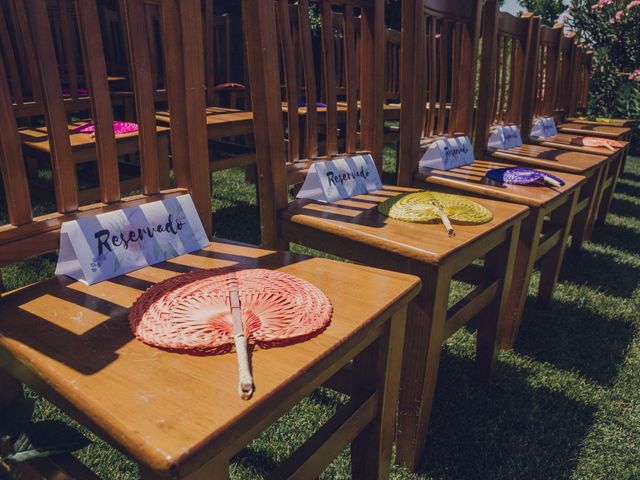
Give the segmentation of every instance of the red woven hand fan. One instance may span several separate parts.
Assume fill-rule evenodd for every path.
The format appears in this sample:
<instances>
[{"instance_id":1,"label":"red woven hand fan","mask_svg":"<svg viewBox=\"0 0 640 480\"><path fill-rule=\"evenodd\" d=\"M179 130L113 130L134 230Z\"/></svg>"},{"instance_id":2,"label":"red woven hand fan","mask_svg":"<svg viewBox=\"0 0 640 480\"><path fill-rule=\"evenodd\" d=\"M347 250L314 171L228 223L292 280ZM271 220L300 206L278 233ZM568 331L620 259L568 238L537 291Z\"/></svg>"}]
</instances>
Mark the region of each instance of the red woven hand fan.
<instances>
[{"instance_id":1,"label":"red woven hand fan","mask_svg":"<svg viewBox=\"0 0 640 480\"><path fill-rule=\"evenodd\" d=\"M145 343L173 351L204 354L218 354L230 351L235 346L238 358L239 376L239 393L242 398L249 399L253 391L253 382L248 361L247 344L256 344L263 348L290 344L307 339L324 330L330 321L332 313L331 303L321 290L310 283L291 275L280 272L262 269L241 269L232 267L191 272L163 281L149 288L133 305L129 313L129 322L134 335Z\"/></svg>"},{"instance_id":2,"label":"red woven hand fan","mask_svg":"<svg viewBox=\"0 0 640 480\"><path fill-rule=\"evenodd\" d=\"M578 137L571 139L571 144L582 146L593 147L605 147L611 151L615 152L615 148L621 148L624 146L620 142L610 139L603 138L597 137L590 137Z\"/></svg>"}]
</instances>

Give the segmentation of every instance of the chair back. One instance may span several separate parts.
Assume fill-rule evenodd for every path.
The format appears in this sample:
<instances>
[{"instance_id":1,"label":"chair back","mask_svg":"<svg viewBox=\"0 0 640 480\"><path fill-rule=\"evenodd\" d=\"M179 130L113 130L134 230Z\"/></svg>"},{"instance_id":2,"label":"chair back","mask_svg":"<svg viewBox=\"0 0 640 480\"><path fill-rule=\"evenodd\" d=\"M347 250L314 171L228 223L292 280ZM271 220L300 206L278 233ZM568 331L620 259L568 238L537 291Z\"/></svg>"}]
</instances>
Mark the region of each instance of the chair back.
<instances>
[{"instance_id":1,"label":"chair back","mask_svg":"<svg viewBox=\"0 0 640 480\"><path fill-rule=\"evenodd\" d=\"M535 66L534 107L534 115L539 116L554 116L555 112L558 79L559 77L560 51L563 29L563 24L559 23L553 27L541 26L539 36L537 60Z\"/></svg>"},{"instance_id":2,"label":"chair back","mask_svg":"<svg viewBox=\"0 0 640 480\"><path fill-rule=\"evenodd\" d=\"M477 110L474 123L475 153L480 159L483 155L492 125L515 124L524 129L528 127L531 114L529 101L534 84L531 72L537 52L536 41L539 30L539 18L532 15L514 16L506 12L499 12L497 0L487 0L484 7L482 45L480 60L479 91L483 93L478 96Z\"/></svg>"},{"instance_id":3,"label":"chair back","mask_svg":"<svg viewBox=\"0 0 640 480\"><path fill-rule=\"evenodd\" d=\"M4 0L0 9L0 45L10 87L14 113L19 118L26 118L44 115L44 109L40 95L39 77L36 73L37 68L32 37L30 33L32 19L26 3L18 0ZM65 109L69 111L87 109L89 104L79 39L77 35L78 29L74 4L69 0L47 0L46 11L53 50L57 64L56 72L60 79L64 98Z\"/></svg>"},{"instance_id":4,"label":"chair back","mask_svg":"<svg viewBox=\"0 0 640 480\"><path fill-rule=\"evenodd\" d=\"M300 0L294 3L288 0L265 1L261 0L243 0L243 22L252 102L259 180L262 243L272 246L277 244L277 212L288 204L287 185L302 183L312 162L364 150L371 151L377 164L381 165L384 88L384 2L380 0ZM314 48L310 12L311 4L319 13L319 49ZM360 65L361 77L357 77L356 31L358 21L360 25L361 60ZM344 94L339 94L336 67L338 62L343 64L345 81ZM283 124L283 104L286 111L286 148ZM344 135L338 136L339 121L344 127Z\"/></svg>"},{"instance_id":5,"label":"chair back","mask_svg":"<svg viewBox=\"0 0 640 480\"><path fill-rule=\"evenodd\" d=\"M52 182L55 190L56 212L40 216L34 215L16 119L12 109L13 100L6 61L0 63L0 165L9 221L0 227L0 266L56 250L59 246L59 229L63 222L160 199L165 195L191 192L207 232L211 233L210 195L204 103L204 87L186 89L185 85L204 85L204 62L194 62L192 58L203 58L200 13L198 0L162 0L163 18L167 40L166 64L172 66L168 71L169 102L175 125L171 130L172 156L177 190L160 192L158 152L155 112L151 86L150 53L141 21L142 0L123 0L131 59L137 67L133 72L132 82L136 103L141 171L142 194L126 198L121 197L115 137L112 124L113 116L106 74L106 66L96 0L79 0L75 1L75 12L95 133L101 202L79 208L76 172L71 149L72 133L68 127L57 58L45 0L20 0L25 12L29 12L27 28L21 33L32 46L34 83L39 87L37 95L42 101L50 148Z\"/></svg>"},{"instance_id":6,"label":"chair back","mask_svg":"<svg viewBox=\"0 0 640 480\"><path fill-rule=\"evenodd\" d=\"M586 114L588 104L588 100L593 53L591 51L587 51L575 44L574 51L574 56L572 78L572 87L570 96L569 115L573 116Z\"/></svg>"},{"instance_id":7,"label":"chair back","mask_svg":"<svg viewBox=\"0 0 640 480\"><path fill-rule=\"evenodd\" d=\"M401 32L390 28L385 29L385 102L400 101L400 65L401 43Z\"/></svg>"},{"instance_id":8,"label":"chair back","mask_svg":"<svg viewBox=\"0 0 640 480\"><path fill-rule=\"evenodd\" d=\"M401 185L411 185L417 165L421 139L457 134L471 135L475 101L476 69L483 0L457 0L453 1L437 0L422 0L418 1L403 1L402 11L401 82L402 99L398 180Z\"/></svg>"},{"instance_id":9,"label":"chair back","mask_svg":"<svg viewBox=\"0 0 640 480\"><path fill-rule=\"evenodd\" d=\"M574 41L575 33L569 35L565 36L561 39L560 50L559 69L557 85L555 109L555 113L558 120L563 121L569 110L570 100L570 94L566 94L574 89L573 81L574 53L576 48Z\"/></svg>"}]
</instances>

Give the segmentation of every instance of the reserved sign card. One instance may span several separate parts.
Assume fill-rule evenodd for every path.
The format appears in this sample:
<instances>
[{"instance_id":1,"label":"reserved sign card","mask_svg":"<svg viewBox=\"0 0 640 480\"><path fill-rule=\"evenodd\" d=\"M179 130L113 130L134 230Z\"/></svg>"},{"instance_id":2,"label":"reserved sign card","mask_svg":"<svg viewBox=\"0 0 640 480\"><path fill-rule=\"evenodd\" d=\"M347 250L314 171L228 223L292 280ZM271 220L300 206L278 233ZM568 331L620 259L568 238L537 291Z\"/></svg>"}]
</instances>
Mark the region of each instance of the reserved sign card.
<instances>
[{"instance_id":1,"label":"reserved sign card","mask_svg":"<svg viewBox=\"0 0 640 480\"><path fill-rule=\"evenodd\" d=\"M518 147L523 145L521 134L519 127L515 125L498 125L492 128L492 132L489 138L487 147L490 149L506 149Z\"/></svg>"},{"instance_id":2,"label":"reserved sign card","mask_svg":"<svg viewBox=\"0 0 640 480\"><path fill-rule=\"evenodd\" d=\"M296 198L311 199L326 203L349 198L356 195L365 194L382 188L383 186L371 155L363 155L334 159L336 160L312 163L303 185Z\"/></svg>"},{"instance_id":3,"label":"reserved sign card","mask_svg":"<svg viewBox=\"0 0 640 480\"><path fill-rule=\"evenodd\" d=\"M62 225L59 256L56 273L70 276L88 285L111 278L206 247L209 242L190 195L183 195L150 203L67 222Z\"/></svg>"},{"instance_id":4,"label":"reserved sign card","mask_svg":"<svg viewBox=\"0 0 640 480\"><path fill-rule=\"evenodd\" d=\"M535 120L533 126L531 130L530 136L536 138L544 138L552 136L558 133L555 123L554 119L551 117L540 117Z\"/></svg>"},{"instance_id":5,"label":"reserved sign card","mask_svg":"<svg viewBox=\"0 0 640 480\"><path fill-rule=\"evenodd\" d=\"M473 148L470 139L466 136L446 138L437 140L431 144L419 162L419 166L434 169L447 170L474 163L474 157Z\"/></svg>"}]
</instances>

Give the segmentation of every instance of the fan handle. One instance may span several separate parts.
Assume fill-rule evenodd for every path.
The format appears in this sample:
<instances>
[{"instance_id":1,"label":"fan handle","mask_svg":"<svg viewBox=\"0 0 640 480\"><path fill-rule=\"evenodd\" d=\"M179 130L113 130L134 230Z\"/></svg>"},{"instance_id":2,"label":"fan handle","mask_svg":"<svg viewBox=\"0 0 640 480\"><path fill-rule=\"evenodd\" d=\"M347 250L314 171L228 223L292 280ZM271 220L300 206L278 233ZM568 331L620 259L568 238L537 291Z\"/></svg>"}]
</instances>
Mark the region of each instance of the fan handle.
<instances>
[{"instance_id":1,"label":"fan handle","mask_svg":"<svg viewBox=\"0 0 640 480\"><path fill-rule=\"evenodd\" d=\"M239 375L239 380L238 391L242 399L248 400L252 395L254 390L253 381L249 365L249 361L247 347L247 339L244 330L240 305L239 294L238 290L231 290L229 293L230 304L233 321L233 333L238 363Z\"/></svg>"}]
</instances>

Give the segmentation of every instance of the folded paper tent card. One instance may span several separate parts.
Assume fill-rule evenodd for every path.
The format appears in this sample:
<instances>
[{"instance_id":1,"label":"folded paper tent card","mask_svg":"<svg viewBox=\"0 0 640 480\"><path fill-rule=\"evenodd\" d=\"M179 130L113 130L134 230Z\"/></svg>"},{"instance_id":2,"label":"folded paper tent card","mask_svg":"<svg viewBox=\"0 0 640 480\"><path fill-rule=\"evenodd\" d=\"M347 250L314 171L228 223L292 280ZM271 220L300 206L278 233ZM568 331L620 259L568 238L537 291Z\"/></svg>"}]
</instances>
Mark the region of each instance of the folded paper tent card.
<instances>
[{"instance_id":1,"label":"folded paper tent card","mask_svg":"<svg viewBox=\"0 0 640 480\"><path fill-rule=\"evenodd\" d=\"M56 273L70 276L86 284L91 284L121 275L207 246L209 242L190 195L183 195L63 223L61 228L60 241L60 249Z\"/></svg>"}]
</instances>

